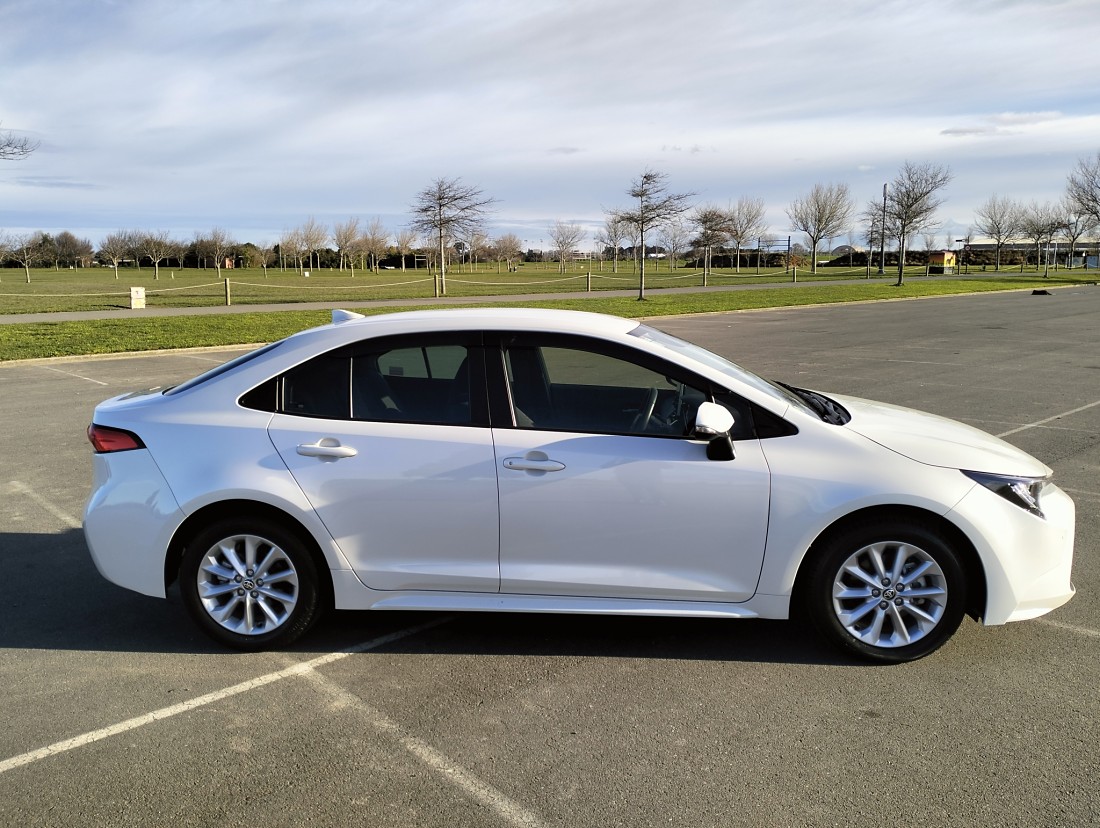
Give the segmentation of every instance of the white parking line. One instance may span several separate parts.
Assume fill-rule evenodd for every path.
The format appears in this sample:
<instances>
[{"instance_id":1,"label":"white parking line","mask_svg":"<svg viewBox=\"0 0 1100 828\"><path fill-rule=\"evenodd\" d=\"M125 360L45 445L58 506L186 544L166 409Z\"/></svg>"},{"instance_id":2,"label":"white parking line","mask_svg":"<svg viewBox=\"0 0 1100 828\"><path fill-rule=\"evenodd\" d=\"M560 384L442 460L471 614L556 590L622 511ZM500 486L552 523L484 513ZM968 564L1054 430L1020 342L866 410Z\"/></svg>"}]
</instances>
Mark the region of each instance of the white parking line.
<instances>
[{"instance_id":1,"label":"white parking line","mask_svg":"<svg viewBox=\"0 0 1100 828\"><path fill-rule=\"evenodd\" d=\"M1069 631L1089 637L1100 638L1100 630L1096 630L1078 626L1043 618L1038 618L1038 623Z\"/></svg>"},{"instance_id":2,"label":"white parking line","mask_svg":"<svg viewBox=\"0 0 1100 828\"><path fill-rule=\"evenodd\" d=\"M71 528L78 529L82 527L81 521L70 515L36 492L19 481L10 481L8 485L9 493L25 495Z\"/></svg>"},{"instance_id":3,"label":"white parking line","mask_svg":"<svg viewBox=\"0 0 1100 828\"><path fill-rule=\"evenodd\" d=\"M446 780L483 805L494 810L510 824L524 828L539 828L544 824L539 817L482 780L435 748L408 732L384 713L322 674L310 669L306 674L307 678L332 697L337 707L357 710L376 731L394 739L406 750Z\"/></svg>"},{"instance_id":4,"label":"white parking line","mask_svg":"<svg viewBox=\"0 0 1100 828\"><path fill-rule=\"evenodd\" d=\"M1032 423L1024 425L996 435L998 437L1003 438L1010 435L1040 426L1058 419L1075 414L1100 405L1100 400Z\"/></svg>"},{"instance_id":5,"label":"white parking line","mask_svg":"<svg viewBox=\"0 0 1100 828\"><path fill-rule=\"evenodd\" d=\"M221 700L259 688L290 677L306 674L320 666L334 662L355 654L369 651L441 624L450 619L442 616L429 622L382 636L339 652L330 653L290 667L216 691L115 724L0 761L0 774L83 746L200 708Z\"/></svg>"},{"instance_id":6,"label":"white parking line","mask_svg":"<svg viewBox=\"0 0 1100 828\"><path fill-rule=\"evenodd\" d=\"M91 382L103 386L109 385L109 383L90 378L88 377L49 366L38 366L45 370L52 371Z\"/></svg>"}]
</instances>

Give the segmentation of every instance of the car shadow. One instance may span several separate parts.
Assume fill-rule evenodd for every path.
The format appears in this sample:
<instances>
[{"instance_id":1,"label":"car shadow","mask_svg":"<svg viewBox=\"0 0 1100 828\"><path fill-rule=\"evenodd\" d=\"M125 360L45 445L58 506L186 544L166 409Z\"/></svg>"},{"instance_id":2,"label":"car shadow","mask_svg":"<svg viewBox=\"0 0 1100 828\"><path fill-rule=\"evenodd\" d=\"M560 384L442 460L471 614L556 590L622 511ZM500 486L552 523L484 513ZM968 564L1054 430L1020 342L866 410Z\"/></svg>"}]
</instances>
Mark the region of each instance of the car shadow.
<instances>
[{"instance_id":1,"label":"car shadow","mask_svg":"<svg viewBox=\"0 0 1100 828\"><path fill-rule=\"evenodd\" d=\"M307 655L351 649L373 639L429 623L429 628L387 644L374 651L487 655L597 657L791 663L836 665L859 663L834 652L799 622L695 618L506 613L362 612L339 611L327 613L306 636L283 652ZM187 616L177 590L170 590L167 600L143 596L112 584L97 573L80 530L52 534L0 532L0 648L145 653L216 654L230 653L198 631Z\"/></svg>"}]
</instances>

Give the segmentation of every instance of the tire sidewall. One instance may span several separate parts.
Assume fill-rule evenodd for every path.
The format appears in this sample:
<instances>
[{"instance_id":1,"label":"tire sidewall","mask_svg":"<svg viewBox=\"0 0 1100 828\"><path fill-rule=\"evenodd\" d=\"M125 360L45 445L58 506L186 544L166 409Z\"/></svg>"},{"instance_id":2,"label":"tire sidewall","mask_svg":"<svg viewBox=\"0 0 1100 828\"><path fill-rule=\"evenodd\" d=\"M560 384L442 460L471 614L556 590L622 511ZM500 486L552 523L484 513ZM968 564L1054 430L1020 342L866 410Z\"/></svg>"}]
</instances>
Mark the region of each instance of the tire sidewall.
<instances>
[{"instance_id":1,"label":"tire sidewall","mask_svg":"<svg viewBox=\"0 0 1100 828\"><path fill-rule=\"evenodd\" d=\"M222 644L236 649L253 651L288 645L301 636L312 624L318 614L319 600L317 570L311 555L298 537L277 523L256 519L225 519L197 532L186 545L179 572L179 582L183 603L195 623L210 637ZM298 598L290 615L277 629L258 635L244 635L227 630L209 615L198 593L197 578L200 567L210 549L224 539L244 534L257 536L280 548L290 560L296 571L298 580Z\"/></svg>"},{"instance_id":2,"label":"tire sidewall","mask_svg":"<svg viewBox=\"0 0 1100 828\"><path fill-rule=\"evenodd\" d=\"M865 659L888 663L906 662L921 658L935 651L951 637L961 623L967 604L967 588L965 572L959 557L943 534L930 526L918 523L883 521L858 525L848 529L828 541L817 551L803 595L810 619L819 632L834 646ZM948 599L942 616L934 629L914 643L899 647L878 647L865 643L851 634L843 625L834 610L832 592L834 583L842 566L853 553L867 546L883 542L901 542L917 546L933 558L941 570L947 585Z\"/></svg>"}]
</instances>

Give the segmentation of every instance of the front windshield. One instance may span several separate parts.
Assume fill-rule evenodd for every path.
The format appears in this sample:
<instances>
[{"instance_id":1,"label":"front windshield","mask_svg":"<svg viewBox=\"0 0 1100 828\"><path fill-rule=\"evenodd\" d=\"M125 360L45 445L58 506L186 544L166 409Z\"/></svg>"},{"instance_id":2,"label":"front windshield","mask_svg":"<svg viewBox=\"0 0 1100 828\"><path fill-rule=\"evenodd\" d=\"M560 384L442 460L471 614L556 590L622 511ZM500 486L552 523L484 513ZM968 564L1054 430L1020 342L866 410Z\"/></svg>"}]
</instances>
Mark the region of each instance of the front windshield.
<instances>
[{"instance_id":1,"label":"front windshield","mask_svg":"<svg viewBox=\"0 0 1100 828\"><path fill-rule=\"evenodd\" d=\"M813 413L805 401L787 389L760 377L750 371L723 357L699 346L643 324L639 324L630 334L646 341L655 343L688 357L731 378L748 385L781 403L793 405Z\"/></svg>"}]
</instances>

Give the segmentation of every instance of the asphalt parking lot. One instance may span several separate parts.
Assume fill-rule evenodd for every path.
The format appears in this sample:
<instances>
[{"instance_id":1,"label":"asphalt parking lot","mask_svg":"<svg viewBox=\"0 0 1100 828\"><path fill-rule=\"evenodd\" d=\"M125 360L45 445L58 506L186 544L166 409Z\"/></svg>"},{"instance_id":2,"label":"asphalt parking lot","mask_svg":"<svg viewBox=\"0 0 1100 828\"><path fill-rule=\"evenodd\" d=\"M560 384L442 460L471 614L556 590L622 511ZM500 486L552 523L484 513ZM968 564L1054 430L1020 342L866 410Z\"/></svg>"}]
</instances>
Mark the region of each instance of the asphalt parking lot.
<instances>
[{"instance_id":1,"label":"asphalt parking lot","mask_svg":"<svg viewBox=\"0 0 1100 828\"><path fill-rule=\"evenodd\" d=\"M244 655L221 650L194 630L176 596L165 602L127 592L102 580L89 559L79 526L92 464L84 432L96 401L125 391L179 381L238 353L225 351L0 365L0 732L0 825L393 826L1096 825L1100 819L1100 287L1081 287L1042 296L1020 293L663 319L652 324L718 351L762 375L826 391L859 395L932 411L996 433L1045 461L1077 503L1076 598L1044 619L985 629L969 619L944 649L917 663L891 667L869 666L839 658L798 625L786 622L390 613L335 613L291 651Z\"/></svg>"}]
</instances>

